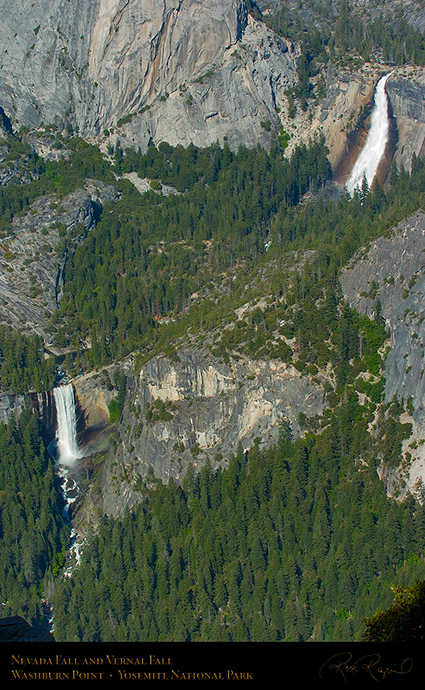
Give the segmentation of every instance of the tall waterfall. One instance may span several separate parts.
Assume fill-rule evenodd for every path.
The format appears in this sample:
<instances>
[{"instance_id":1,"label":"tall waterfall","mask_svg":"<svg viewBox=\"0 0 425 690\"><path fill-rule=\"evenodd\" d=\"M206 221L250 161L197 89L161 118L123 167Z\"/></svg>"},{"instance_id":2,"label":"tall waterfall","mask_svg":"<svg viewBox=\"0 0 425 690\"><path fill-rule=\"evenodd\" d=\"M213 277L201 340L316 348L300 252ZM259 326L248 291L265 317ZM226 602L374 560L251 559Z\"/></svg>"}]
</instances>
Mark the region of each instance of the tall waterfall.
<instances>
[{"instance_id":1,"label":"tall waterfall","mask_svg":"<svg viewBox=\"0 0 425 690\"><path fill-rule=\"evenodd\" d=\"M55 400L57 415L57 428L56 435L59 454L59 463L65 465L72 465L77 458L81 457L81 453L78 447L76 428L76 421L74 392L72 384L58 387L53 390Z\"/></svg>"},{"instance_id":2,"label":"tall waterfall","mask_svg":"<svg viewBox=\"0 0 425 690\"><path fill-rule=\"evenodd\" d=\"M392 73L392 71L379 80L375 90L374 107L372 112L370 129L364 146L353 168L350 176L346 184L347 191L353 196L355 189L361 189L365 178L370 187L375 176L380 162L385 151L389 135L388 101L385 89L386 82Z\"/></svg>"}]
</instances>

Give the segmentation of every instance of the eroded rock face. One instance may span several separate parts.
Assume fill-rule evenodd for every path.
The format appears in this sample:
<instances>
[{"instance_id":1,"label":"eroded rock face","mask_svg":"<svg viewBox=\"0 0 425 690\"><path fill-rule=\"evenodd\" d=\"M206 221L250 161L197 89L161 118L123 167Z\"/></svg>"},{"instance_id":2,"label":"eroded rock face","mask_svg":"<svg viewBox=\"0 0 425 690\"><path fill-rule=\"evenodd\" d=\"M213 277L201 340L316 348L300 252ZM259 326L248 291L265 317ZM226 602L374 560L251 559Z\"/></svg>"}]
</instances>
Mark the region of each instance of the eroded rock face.
<instances>
[{"instance_id":1,"label":"eroded rock face","mask_svg":"<svg viewBox=\"0 0 425 690\"><path fill-rule=\"evenodd\" d=\"M335 68L332 64L320 77L323 83L324 94L316 103L312 103L304 114L299 108L294 120L286 115L284 103L281 117L284 127L291 135L287 151L288 155L300 141L307 144L312 136L324 135L329 151L329 159L333 167L335 180L340 184L344 184L365 142L369 127L375 88L378 81L383 74L392 72L386 85L391 117L389 146L387 148L385 170L381 170L380 183L384 185L392 160L400 167L410 168L412 155L421 156L425 154L425 69L421 67L398 67L393 70L390 66L366 63L361 69L349 71Z\"/></svg>"},{"instance_id":2,"label":"eroded rock face","mask_svg":"<svg viewBox=\"0 0 425 690\"><path fill-rule=\"evenodd\" d=\"M248 13L243 0L165 0L160 3L149 0L93 0L83 3L60 0L40 0L36 3L0 0L0 35L1 57L0 106L16 128L22 124L33 130L43 123L52 123L63 129L67 124L87 139L94 138L104 147L119 140L123 148L129 146L145 150L149 142L205 146L226 140L234 150L239 144L268 146L271 132L283 126L291 136L287 154L301 141L307 143L312 136L324 134L329 149L332 166L337 166L347 153L348 134L358 126L363 110L371 101L376 81L390 67L366 64L358 69L340 70L332 66L320 76L325 90L323 97L317 84L318 99L304 113L299 107L295 120L287 117L288 101L285 91L296 82L297 47L277 36ZM425 136L424 104L425 68L398 67L386 87L397 123L398 143L396 162L409 168L412 155L423 153Z\"/></svg>"},{"instance_id":3,"label":"eroded rock face","mask_svg":"<svg viewBox=\"0 0 425 690\"><path fill-rule=\"evenodd\" d=\"M352 166L356 156L356 151L350 150L349 136L356 128L363 126L363 114L372 100L376 83L382 74L382 68L366 64L363 69L356 71L349 71L337 69L331 64L326 71L319 76L323 81L324 95L304 113L298 109L295 119L286 118L283 111L284 128L291 134L288 149L288 154L301 141L307 143L312 136L324 135L329 151L329 159L338 177L345 178ZM359 141L357 155L360 151L363 142Z\"/></svg>"},{"instance_id":4,"label":"eroded rock face","mask_svg":"<svg viewBox=\"0 0 425 690\"><path fill-rule=\"evenodd\" d=\"M386 383L386 394L388 401L395 395L404 400L413 396L415 409L419 411L425 392L425 363L423 355L425 339L425 302L423 297L425 290L425 213L419 212L400 223L388 236L378 238L357 254L348 268L342 271L341 278L343 289L351 306L371 317L375 315L378 303L383 317L389 330L391 341L391 350L386 359L385 369Z\"/></svg>"},{"instance_id":5,"label":"eroded rock face","mask_svg":"<svg viewBox=\"0 0 425 690\"><path fill-rule=\"evenodd\" d=\"M324 390L292 367L278 361L231 360L227 365L196 349L180 350L177 359L154 358L145 365L137 378L129 378L126 403L120 426L122 442L114 449L105 465L102 481L105 513L117 514L142 497L137 484L153 470L155 476L166 482L171 476L177 481L181 480L189 463L199 468L207 459L218 468L235 453L240 442L244 450L251 448L257 438L266 446L276 441L282 424L289 425L295 435L299 433L298 415L302 411L307 417L321 413L324 405Z\"/></svg>"},{"instance_id":6,"label":"eroded rock face","mask_svg":"<svg viewBox=\"0 0 425 690\"><path fill-rule=\"evenodd\" d=\"M25 395L4 394L0 394L0 423L6 424L13 418L18 418L25 407Z\"/></svg>"},{"instance_id":7,"label":"eroded rock face","mask_svg":"<svg viewBox=\"0 0 425 690\"><path fill-rule=\"evenodd\" d=\"M109 408L111 401L116 395L116 391L111 381L111 379L116 368L115 365L110 365L98 371L94 371L74 379L74 387L77 409L77 421L78 431L83 432L83 438L104 428L108 424L110 415Z\"/></svg>"},{"instance_id":8,"label":"eroded rock face","mask_svg":"<svg viewBox=\"0 0 425 690\"><path fill-rule=\"evenodd\" d=\"M11 223L10 235L2 240L0 251L0 321L30 334L36 333L49 340L48 319L56 308L60 299L63 283L63 273L67 255L60 251L61 236L72 235L71 252L96 223L101 204L116 197L117 193L115 189L99 181L87 181L86 188L77 190L69 194L59 201L53 196L40 198L33 203L29 212L24 216L16 216Z\"/></svg>"},{"instance_id":9,"label":"eroded rock face","mask_svg":"<svg viewBox=\"0 0 425 690\"><path fill-rule=\"evenodd\" d=\"M398 68L388 81L387 86L387 92L397 124L398 136L399 141L395 157L395 161L398 166L410 169L412 155L421 156L425 155L425 68Z\"/></svg>"},{"instance_id":10,"label":"eroded rock face","mask_svg":"<svg viewBox=\"0 0 425 690\"><path fill-rule=\"evenodd\" d=\"M275 107L277 98L295 81L295 65L285 43L249 16L243 0L166 0L160 3L149 0L96 0L86 3L76 3L65 0L43 0L32 4L19 0L13 4L0 0L0 44L2 48L2 78L0 82L0 104L13 121L35 129L44 121L62 127L68 121L85 137L102 135L105 129L119 126L114 135L125 145L135 144L143 149L151 137L155 144L164 140L174 145L193 143L205 146L227 136L231 145L266 143L269 135L260 125L262 119L278 123Z\"/></svg>"},{"instance_id":11,"label":"eroded rock face","mask_svg":"<svg viewBox=\"0 0 425 690\"><path fill-rule=\"evenodd\" d=\"M419 477L425 482L425 445L422 440L425 436L425 299L425 213L419 212L400 223L389 235L375 240L366 248L358 252L349 266L341 272L341 282L346 298L352 307L373 318L378 308L389 330L390 348L385 360L385 397L388 402L395 397L407 403L411 414L406 413L401 420L413 423L413 435L405 445L412 458L409 469L407 485L413 490Z\"/></svg>"}]
</instances>

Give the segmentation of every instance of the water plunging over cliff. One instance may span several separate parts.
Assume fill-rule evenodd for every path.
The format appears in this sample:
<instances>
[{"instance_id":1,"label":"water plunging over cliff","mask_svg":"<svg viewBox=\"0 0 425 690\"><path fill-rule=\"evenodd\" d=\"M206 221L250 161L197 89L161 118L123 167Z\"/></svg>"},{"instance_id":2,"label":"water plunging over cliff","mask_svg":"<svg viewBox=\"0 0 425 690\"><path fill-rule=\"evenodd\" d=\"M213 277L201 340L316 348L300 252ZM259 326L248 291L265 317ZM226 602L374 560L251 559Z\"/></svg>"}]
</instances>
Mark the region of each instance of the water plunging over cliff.
<instances>
[{"instance_id":1,"label":"water plunging over cliff","mask_svg":"<svg viewBox=\"0 0 425 690\"><path fill-rule=\"evenodd\" d=\"M57 425L56 436L56 449L57 461L56 474L59 480L64 502L63 516L70 527L70 539L67 562L64 572L65 576L71 576L73 565L80 562L82 542L72 524L70 514L72 506L77 500L79 495L78 479L75 475L79 473L75 465L76 460L83 457L83 453L79 448L77 439L76 416L74 390L72 384L68 384L53 389L56 408Z\"/></svg>"},{"instance_id":2,"label":"water plunging over cliff","mask_svg":"<svg viewBox=\"0 0 425 690\"><path fill-rule=\"evenodd\" d=\"M53 390L55 400L57 415L57 428L56 435L59 454L59 463L63 465L72 465L76 459L81 457L81 453L78 447L76 428L76 421L74 392L72 384L58 387Z\"/></svg>"},{"instance_id":3,"label":"water plunging over cliff","mask_svg":"<svg viewBox=\"0 0 425 690\"><path fill-rule=\"evenodd\" d=\"M375 177L377 170L385 151L389 136L389 128L388 101L385 89L386 82L392 72L386 75L379 80L375 90L374 107L372 112L370 129L364 146L353 168L346 185L347 190L352 197L356 189L361 189L365 178L369 187L370 187Z\"/></svg>"}]
</instances>

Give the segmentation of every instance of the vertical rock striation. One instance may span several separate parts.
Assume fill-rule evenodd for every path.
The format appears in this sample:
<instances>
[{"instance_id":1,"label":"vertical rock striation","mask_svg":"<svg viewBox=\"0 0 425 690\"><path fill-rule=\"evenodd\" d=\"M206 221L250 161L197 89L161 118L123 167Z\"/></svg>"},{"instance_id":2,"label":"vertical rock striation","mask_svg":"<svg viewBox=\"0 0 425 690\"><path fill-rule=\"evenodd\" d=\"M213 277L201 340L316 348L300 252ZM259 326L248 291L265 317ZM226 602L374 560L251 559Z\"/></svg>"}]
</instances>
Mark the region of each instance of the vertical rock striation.
<instances>
[{"instance_id":1,"label":"vertical rock striation","mask_svg":"<svg viewBox=\"0 0 425 690\"><path fill-rule=\"evenodd\" d=\"M395 157L395 161L398 166L410 169L410 165L413 155L420 156L425 155L425 68L418 68L407 67L402 70L397 69L387 85L387 91L393 114L397 123L399 145Z\"/></svg>"},{"instance_id":2,"label":"vertical rock striation","mask_svg":"<svg viewBox=\"0 0 425 690\"><path fill-rule=\"evenodd\" d=\"M403 221L386 236L376 239L366 248L358 252L349 266L341 272L341 282L346 298L352 307L369 316L383 318L389 333L389 349L385 359L385 399L389 403L394 397L404 402L407 410L402 419L411 423L413 427L413 434L404 450L409 454L411 461L408 471L407 486L413 491L419 478L425 481L425 417L424 413L425 377L425 214L421 211Z\"/></svg>"},{"instance_id":3,"label":"vertical rock striation","mask_svg":"<svg viewBox=\"0 0 425 690\"><path fill-rule=\"evenodd\" d=\"M160 3L149 0L93 0L89 3L43 0L32 4L19 0L13 4L0 0L0 43L2 47L0 78L0 105L14 122L33 128L44 122L63 126L68 122L85 137L102 135L106 128L113 129L122 142L144 148L151 138L154 142L209 144L227 135L230 144L267 142L269 135L261 126L261 120L271 119L277 126L276 100L296 80L295 63L284 42L250 16L242 0L209 0L207 4L198 0L166 0Z\"/></svg>"},{"instance_id":4,"label":"vertical rock striation","mask_svg":"<svg viewBox=\"0 0 425 690\"><path fill-rule=\"evenodd\" d=\"M302 411L308 418L322 412L325 402L323 388L290 366L277 360L256 361L245 358L233 360L226 364L202 351L190 348L179 351L175 360L158 357L153 358L142 368L139 377L129 376L126 402L120 424L121 440L109 454L101 481L105 513L117 514L143 497L138 488L141 480L147 478L152 470L156 477L166 482L171 478L181 481L189 464L199 468L208 460L216 467L221 467L236 451L240 443L244 450L249 450L257 438L265 447L276 442L282 425L291 429L294 435L302 433L297 418Z\"/></svg>"}]
</instances>

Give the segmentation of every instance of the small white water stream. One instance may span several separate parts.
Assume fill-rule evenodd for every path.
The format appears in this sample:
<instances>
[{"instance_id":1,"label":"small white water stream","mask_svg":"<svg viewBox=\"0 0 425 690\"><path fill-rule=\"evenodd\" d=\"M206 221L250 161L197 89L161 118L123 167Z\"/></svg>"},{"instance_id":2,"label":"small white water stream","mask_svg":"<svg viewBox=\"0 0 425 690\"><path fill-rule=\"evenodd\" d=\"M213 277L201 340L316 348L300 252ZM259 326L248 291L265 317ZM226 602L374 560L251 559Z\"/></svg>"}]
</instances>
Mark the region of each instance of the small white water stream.
<instances>
[{"instance_id":1,"label":"small white water stream","mask_svg":"<svg viewBox=\"0 0 425 690\"><path fill-rule=\"evenodd\" d=\"M385 88L387 80L393 72L390 72L381 78L378 82L376 87L370 127L365 144L353 168L349 178L346 184L346 189L352 197L355 191L362 188L365 178L369 187L370 187L375 177L377 170L385 151L389 136L388 100Z\"/></svg>"}]
</instances>

